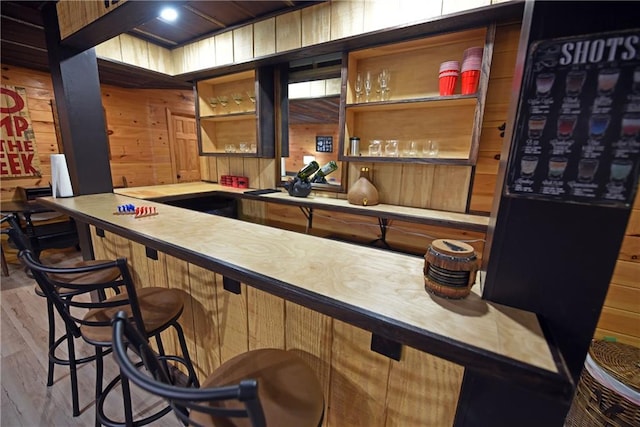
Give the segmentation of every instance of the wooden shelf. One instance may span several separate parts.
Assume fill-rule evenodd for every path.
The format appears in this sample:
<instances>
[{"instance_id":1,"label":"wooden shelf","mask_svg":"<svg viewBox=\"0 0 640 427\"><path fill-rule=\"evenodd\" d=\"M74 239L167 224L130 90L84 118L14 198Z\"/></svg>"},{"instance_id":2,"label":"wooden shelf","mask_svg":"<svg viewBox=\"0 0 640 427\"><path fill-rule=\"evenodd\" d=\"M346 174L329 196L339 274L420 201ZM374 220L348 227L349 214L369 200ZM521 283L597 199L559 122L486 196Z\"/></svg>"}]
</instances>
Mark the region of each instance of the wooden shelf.
<instances>
[{"instance_id":1,"label":"wooden shelf","mask_svg":"<svg viewBox=\"0 0 640 427\"><path fill-rule=\"evenodd\" d=\"M363 102L354 104L350 104L345 107L351 111L361 111L374 110L378 111L402 109L402 110L418 108L439 108L453 106L474 106L477 102L477 96L475 95L457 95L442 97L444 96L435 96L412 99L367 102Z\"/></svg>"},{"instance_id":2,"label":"wooden shelf","mask_svg":"<svg viewBox=\"0 0 640 427\"><path fill-rule=\"evenodd\" d=\"M344 122L344 134L341 140L341 159L352 161L438 164L473 166L476 161L489 66L491 60L493 31L486 27L451 33L350 52L348 56ZM452 96L440 96L438 76L440 63L456 59L461 65L465 49L477 46L484 47L483 63L477 93L461 95L460 78ZM377 157L367 156L370 140L381 140L383 153L386 140L397 140L399 145L399 157ZM434 157L402 155L412 141L423 147L429 141L437 141L440 153ZM369 102L361 102L365 95L355 96L355 84L358 74L364 80L368 73L372 81L372 94ZM375 91L378 83L378 76L384 68L390 73L389 100L379 100ZM360 156L350 156L348 142L351 137L360 137Z\"/></svg>"},{"instance_id":3,"label":"wooden shelf","mask_svg":"<svg viewBox=\"0 0 640 427\"><path fill-rule=\"evenodd\" d=\"M274 89L273 68L264 67L251 70L203 80L197 82L197 108L200 155L227 155L232 156L273 158L275 151L275 128L272 102ZM256 149L249 152L230 152L225 148L233 143L239 151L239 143L255 144ZM233 99L234 94L239 94L242 99L238 105ZM220 102L221 96L227 98L225 107ZM216 100L215 106L210 102ZM250 101L251 95L255 102Z\"/></svg>"},{"instance_id":4,"label":"wooden shelf","mask_svg":"<svg viewBox=\"0 0 640 427\"><path fill-rule=\"evenodd\" d=\"M228 121L251 120L256 120L255 111L249 112L233 113L205 116L201 116L200 119L202 121L219 122Z\"/></svg>"}]
</instances>

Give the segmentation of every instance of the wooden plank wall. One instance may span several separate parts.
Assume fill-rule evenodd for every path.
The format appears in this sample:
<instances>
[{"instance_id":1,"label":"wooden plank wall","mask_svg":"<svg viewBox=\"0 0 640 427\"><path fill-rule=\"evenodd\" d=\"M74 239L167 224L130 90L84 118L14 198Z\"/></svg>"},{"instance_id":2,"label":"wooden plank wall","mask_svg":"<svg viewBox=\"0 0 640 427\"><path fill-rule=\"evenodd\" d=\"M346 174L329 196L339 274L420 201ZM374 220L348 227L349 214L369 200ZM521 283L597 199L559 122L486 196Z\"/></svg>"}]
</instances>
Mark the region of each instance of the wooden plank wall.
<instances>
[{"instance_id":1,"label":"wooden plank wall","mask_svg":"<svg viewBox=\"0 0 640 427\"><path fill-rule=\"evenodd\" d=\"M109 135L112 177L115 186L123 186L125 181L129 187L176 182L171 171L171 162L166 108L177 114L194 115L195 102L193 92L188 90L135 90L119 88L111 86L102 86L102 97Z\"/></svg>"},{"instance_id":2,"label":"wooden plank wall","mask_svg":"<svg viewBox=\"0 0 640 427\"><path fill-rule=\"evenodd\" d=\"M640 347L640 198L637 194L631 215L608 292L600 317L595 336L599 338L606 337L614 337L619 341Z\"/></svg>"},{"instance_id":3,"label":"wooden plank wall","mask_svg":"<svg viewBox=\"0 0 640 427\"><path fill-rule=\"evenodd\" d=\"M16 196L16 187L21 186L25 187L32 186L47 186L51 179L51 171L50 154L58 154L58 145L54 123L52 104L54 98L50 75L48 74L17 67L7 66L2 64L2 84L25 87L27 95L27 102L33 127L40 164L42 177L11 178L3 178L0 183L0 201L13 200Z\"/></svg>"},{"instance_id":4,"label":"wooden plank wall","mask_svg":"<svg viewBox=\"0 0 640 427\"><path fill-rule=\"evenodd\" d=\"M194 115L195 108L193 92L188 90L134 90L102 85L102 98L109 136L113 184L117 187L127 186L139 186L172 183L171 165L166 107L174 113ZM51 179L50 155L59 153L59 146L56 135L53 112L54 94L50 74L2 64L2 80L4 84L25 87L36 139L42 172L42 178L3 179L0 185L0 200L13 200L16 196L16 187L47 186Z\"/></svg>"},{"instance_id":5,"label":"wooden plank wall","mask_svg":"<svg viewBox=\"0 0 640 427\"><path fill-rule=\"evenodd\" d=\"M285 159L286 171L292 172L296 172L301 169L304 165L302 161L304 155L313 155L318 163L322 166L331 160L338 161L338 153L339 129L338 123L331 124L289 124L289 157ZM333 152L316 152L316 136L333 136ZM339 183L339 176L341 169L332 174L329 178L337 178Z\"/></svg>"},{"instance_id":6,"label":"wooden plank wall","mask_svg":"<svg viewBox=\"0 0 640 427\"><path fill-rule=\"evenodd\" d=\"M498 128L506 122L511 95L511 91L520 34L520 23L516 24L497 26L494 49L479 146L478 158L472 185L471 198L469 209L473 212L491 212L494 199L496 181L501 150L504 141Z\"/></svg>"}]
</instances>

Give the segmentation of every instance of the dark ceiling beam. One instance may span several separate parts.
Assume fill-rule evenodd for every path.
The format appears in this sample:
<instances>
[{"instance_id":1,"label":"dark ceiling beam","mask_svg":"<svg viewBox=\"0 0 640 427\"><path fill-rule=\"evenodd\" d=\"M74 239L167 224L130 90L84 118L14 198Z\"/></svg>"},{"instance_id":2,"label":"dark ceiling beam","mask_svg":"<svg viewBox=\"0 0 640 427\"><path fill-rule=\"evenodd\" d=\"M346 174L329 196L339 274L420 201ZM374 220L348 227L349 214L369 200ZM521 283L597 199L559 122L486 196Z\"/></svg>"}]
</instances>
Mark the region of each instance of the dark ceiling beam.
<instances>
[{"instance_id":1,"label":"dark ceiling beam","mask_svg":"<svg viewBox=\"0 0 640 427\"><path fill-rule=\"evenodd\" d=\"M87 25L61 41L61 45L74 48L82 51L93 47L101 43L128 31L153 19L157 18L161 6L167 2L157 1L139 1L129 0L95 21Z\"/></svg>"},{"instance_id":2,"label":"dark ceiling beam","mask_svg":"<svg viewBox=\"0 0 640 427\"><path fill-rule=\"evenodd\" d=\"M184 4L183 8L207 21L212 23L222 28L226 28L227 24L212 17L212 16L205 14L190 6Z\"/></svg>"},{"instance_id":3,"label":"dark ceiling beam","mask_svg":"<svg viewBox=\"0 0 640 427\"><path fill-rule=\"evenodd\" d=\"M172 40L167 39L147 31L142 30L138 28L134 28L134 29L130 31L130 33L135 34L140 37L143 38L147 38L153 40L172 46L176 46L178 43Z\"/></svg>"},{"instance_id":4,"label":"dark ceiling beam","mask_svg":"<svg viewBox=\"0 0 640 427\"><path fill-rule=\"evenodd\" d=\"M192 83L179 80L165 74L137 67L133 67L124 63L103 59L98 59L98 65L101 83L126 88L153 89L174 89L189 90L193 88Z\"/></svg>"}]
</instances>

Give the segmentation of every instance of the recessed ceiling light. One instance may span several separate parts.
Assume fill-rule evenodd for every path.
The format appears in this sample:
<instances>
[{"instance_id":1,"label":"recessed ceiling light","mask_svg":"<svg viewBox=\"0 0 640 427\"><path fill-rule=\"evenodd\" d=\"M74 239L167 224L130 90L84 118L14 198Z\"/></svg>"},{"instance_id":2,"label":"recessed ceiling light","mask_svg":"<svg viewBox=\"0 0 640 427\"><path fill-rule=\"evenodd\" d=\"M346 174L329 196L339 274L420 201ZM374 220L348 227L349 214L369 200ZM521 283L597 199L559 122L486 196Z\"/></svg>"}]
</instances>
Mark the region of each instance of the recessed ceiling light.
<instances>
[{"instance_id":1,"label":"recessed ceiling light","mask_svg":"<svg viewBox=\"0 0 640 427\"><path fill-rule=\"evenodd\" d=\"M162 10L160 14L160 18L167 21L171 22L176 20L178 16L178 14L176 10L172 8L167 7Z\"/></svg>"}]
</instances>

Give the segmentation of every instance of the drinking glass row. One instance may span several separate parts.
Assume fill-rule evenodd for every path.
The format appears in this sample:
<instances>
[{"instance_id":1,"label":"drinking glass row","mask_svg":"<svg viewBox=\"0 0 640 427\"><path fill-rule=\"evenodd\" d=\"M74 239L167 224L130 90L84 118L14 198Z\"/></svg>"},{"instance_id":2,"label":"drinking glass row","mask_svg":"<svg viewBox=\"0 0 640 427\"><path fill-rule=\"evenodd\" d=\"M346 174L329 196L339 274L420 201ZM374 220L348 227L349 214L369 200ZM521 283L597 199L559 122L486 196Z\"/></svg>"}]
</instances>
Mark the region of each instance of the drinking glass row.
<instances>
[{"instance_id":1,"label":"drinking glass row","mask_svg":"<svg viewBox=\"0 0 640 427\"><path fill-rule=\"evenodd\" d=\"M609 166L609 178L611 183L618 185L623 184L630 174L633 168L633 162L629 159L614 159ZM592 158L581 158L578 163L577 182L587 183L592 182L598 169L600 160ZM547 178L553 180L558 180L562 179L569 162L568 157L559 156L555 156L548 159ZM533 177L539 162L538 156L527 155L522 157L521 162L521 177L525 178L529 178Z\"/></svg>"},{"instance_id":2,"label":"drinking glass row","mask_svg":"<svg viewBox=\"0 0 640 427\"><path fill-rule=\"evenodd\" d=\"M618 82L620 74L620 69L611 68L613 69L603 69L599 71L597 79L597 94L601 96L610 96L614 91ZM565 78L565 95L571 97L575 97L581 94L585 82L587 78L587 70L574 70L568 72ZM553 86L556 80L556 73L545 72L536 75L536 95L543 97L550 95ZM637 67L633 73L632 93L640 94L640 67Z\"/></svg>"},{"instance_id":3,"label":"drinking glass row","mask_svg":"<svg viewBox=\"0 0 640 427\"><path fill-rule=\"evenodd\" d=\"M379 157L383 156L388 157L437 157L439 150L437 141L428 140L423 143L419 141L408 141L401 146L400 142L397 140L371 140L368 147L368 155L372 157Z\"/></svg>"},{"instance_id":4,"label":"drinking glass row","mask_svg":"<svg viewBox=\"0 0 640 427\"><path fill-rule=\"evenodd\" d=\"M622 115L620 137L624 139L636 138L640 131L640 113L630 113ZM610 114L594 114L589 117L589 136L593 139L599 139L603 137L609 125L611 118ZM560 115L557 120L557 137L560 139L567 139L572 137L578 119L578 115ZM528 137L535 139L540 138L547 122L547 117L540 115L530 116L528 123Z\"/></svg>"},{"instance_id":5,"label":"drinking glass row","mask_svg":"<svg viewBox=\"0 0 640 427\"><path fill-rule=\"evenodd\" d=\"M382 69L376 78L372 78L371 72L367 70L364 74L364 78L362 73L358 72L356 77L355 86L356 102L362 102L362 96L364 93L364 102L368 102L372 100L372 91L375 90L376 94L376 99L381 101L388 100L390 95L390 73L388 69Z\"/></svg>"},{"instance_id":6,"label":"drinking glass row","mask_svg":"<svg viewBox=\"0 0 640 427\"><path fill-rule=\"evenodd\" d=\"M257 153L257 146L255 143L241 142L237 145L232 143L225 145L224 149L225 153Z\"/></svg>"},{"instance_id":7,"label":"drinking glass row","mask_svg":"<svg viewBox=\"0 0 640 427\"><path fill-rule=\"evenodd\" d=\"M211 107L215 109L219 104L222 108L226 108L229 103L230 99L238 106L239 106L244 102L246 93L246 97L250 102L252 106L256 101L255 92L250 91L246 91L244 94L240 92L233 93L229 96L227 95L223 95L215 96L207 98L207 101Z\"/></svg>"}]
</instances>

